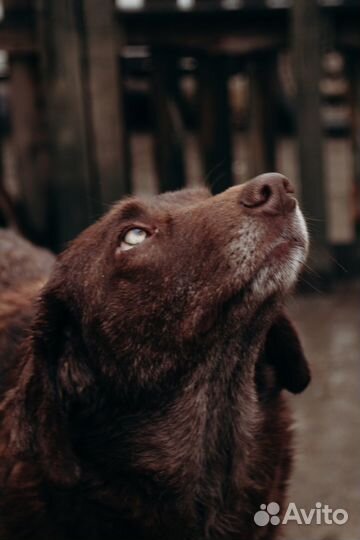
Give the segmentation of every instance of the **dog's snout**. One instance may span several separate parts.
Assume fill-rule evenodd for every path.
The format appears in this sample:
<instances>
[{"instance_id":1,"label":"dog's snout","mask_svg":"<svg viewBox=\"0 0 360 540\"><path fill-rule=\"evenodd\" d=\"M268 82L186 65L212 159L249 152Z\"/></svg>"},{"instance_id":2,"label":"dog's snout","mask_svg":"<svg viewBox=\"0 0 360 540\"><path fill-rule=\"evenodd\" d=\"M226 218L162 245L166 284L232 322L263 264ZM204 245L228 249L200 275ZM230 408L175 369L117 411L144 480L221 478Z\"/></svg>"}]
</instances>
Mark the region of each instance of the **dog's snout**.
<instances>
[{"instance_id":1,"label":"dog's snout","mask_svg":"<svg viewBox=\"0 0 360 540\"><path fill-rule=\"evenodd\" d=\"M284 215L293 211L296 206L296 201L293 196L294 190L288 179L282 175L277 173L267 173L259 176L245 184L241 192L239 200L239 203L251 211L272 215Z\"/></svg>"}]
</instances>

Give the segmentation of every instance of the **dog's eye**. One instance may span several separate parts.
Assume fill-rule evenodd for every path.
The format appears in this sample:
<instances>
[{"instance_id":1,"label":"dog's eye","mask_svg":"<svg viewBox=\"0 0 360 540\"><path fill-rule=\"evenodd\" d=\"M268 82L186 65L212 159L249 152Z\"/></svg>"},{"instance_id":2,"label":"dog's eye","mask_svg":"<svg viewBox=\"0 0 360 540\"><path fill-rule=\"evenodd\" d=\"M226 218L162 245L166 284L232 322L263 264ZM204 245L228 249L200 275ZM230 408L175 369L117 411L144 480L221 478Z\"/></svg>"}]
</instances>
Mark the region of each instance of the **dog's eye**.
<instances>
[{"instance_id":1,"label":"dog's eye","mask_svg":"<svg viewBox=\"0 0 360 540\"><path fill-rule=\"evenodd\" d=\"M133 228L128 231L125 235L121 243L120 248L122 251L131 249L137 245L142 243L149 235L148 232L143 229L137 228Z\"/></svg>"}]
</instances>

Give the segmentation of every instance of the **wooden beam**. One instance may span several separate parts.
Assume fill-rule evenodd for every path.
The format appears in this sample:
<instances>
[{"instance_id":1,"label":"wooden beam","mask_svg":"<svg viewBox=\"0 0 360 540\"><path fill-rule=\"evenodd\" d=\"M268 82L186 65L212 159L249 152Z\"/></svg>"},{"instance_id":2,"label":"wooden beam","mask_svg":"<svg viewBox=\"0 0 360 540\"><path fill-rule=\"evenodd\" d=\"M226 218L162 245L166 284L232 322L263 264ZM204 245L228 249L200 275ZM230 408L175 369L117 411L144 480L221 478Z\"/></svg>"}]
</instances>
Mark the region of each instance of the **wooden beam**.
<instances>
[{"instance_id":1,"label":"wooden beam","mask_svg":"<svg viewBox=\"0 0 360 540\"><path fill-rule=\"evenodd\" d=\"M22 211L23 226L33 240L42 243L48 243L48 224L49 161L47 137L44 118L42 89L39 80L37 58L31 55L11 55L10 60L10 98L12 131L11 136L15 154L17 174L21 191L20 200Z\"/></svg>"},{"instance_id":2,"label":"wooden beam","mask_svg":"<svg viewBox=\"0 0 360 540\"><path fill-rule=\"evenodd\" d=\"M152 90L154 114L154 142L155 160L160 192L181 189L185 184L184 147L184 131L178 103L178 81L177 58L166 51L160 50L154 50L152 56Z\"/></svg>"},{"instance_id":3,"label":"wooden beam","mask_svg":"<svg viewBox=\"0 0 360 540\"><path fill-rule=\"evenodd\" d=\"M125 194L130 193L130 182L129 145L125 127L123 97L122 92L121 65L118 59L119 45L122 41L118 26L115 21L114 4L113 0L83 0L84 22L86 41L86 48L83 68L88 78L87 93L86 98L90 107L91 119L90 134L94 150L94 168L96 166L102 202L106 205L110 204Z\"/></svg>"},{"instance_id":4,"label":"wooden beam","mask_svg":"<svg viewBox=\"0 0 360 540\"><path fill-rule=\"evenodd\" d=\"M219 50L225 54L236 54L240 55L269 50L273 50L285 45L288 37L288 15L287 10L258 10L255 17L253 10L240 10L202 11L191 10L180 12L168 13L161 11L154 13L143 10L134 12L126 11L118 12L119 21L126 26L126 35L128 43L136 45L146 43L153 46L161 47L184 48L188 51L195 53L219 54Z\"/></svg>"},{"instance_id":5,"label":"wooden beam","mask_svg":"<svg viewBox=\"0 0 360 540\"><path fill-rule=\"evenodd\" d=\"M31 29L11 28L5 27L2 25L0 25L0 49L6 51L10 54L16 54L20 53L25 54L35 52L39 49L36 41L36 37L34 33Z\"/></svg>"},{"instance_id":6,"label":"wooden beam","mask_svg":"<svg viewBox=\"0 0 360 540\"><path fill-rule=\"evenodd\" d=\"M38 11L44 71L47 89L47 100L53 161L53 172L52 197L55 223L57 234L56 245L60 247L75 236L101 214L108 205L129 191L129 172L120 88L121 84L118 59L117 29L113 23L113 4L111 0L105 0L100 4L95 0L71 1L39 0L40 7Z\"/></svg>"},{"instance_id":7,"label":"wooden beam","mask_svg":"<svg viewBox=\"0 0 360 540\"><path fill-rule=\"evenodd\" d=\"M249 168L250 176L254 177L262 173L276 170L276 118L277 94L276 96L277 75L276 54L272 54L252 56L249 62L250 94L250 110L249 114L250 122L249 130L250 136Z\"/></svg>"},{"instance_id":8,"label":"wooden beam","mask_svg":"<svg viewBox=\"0 0 360 540\"><path fill-rule=\"evenodd\" d=\"M20 53L27 54L38 50L38 46L36 32L36 23L33 0L3 0L3 17L0 21L0 49L5 50L9 53Z\"/></svg>"},{"instance_id":9,"label":"wooden beam","mask_svg":"<svg viewBox=\"0 0 360 540\"><path fill-rule=\"evenodd\" d=\"M354 221L356 225L356 231L358 235L357 241L360 241L360 64L359 66L360 49L348 52L348 73L350 84L351 119L351 125L352 145L354 160L354 192L353 205Z\"/></svg>"},{"instance_id":10,"label":"wooden beam","mask_svg":"<svg viewBox=\"0 0 360 540\"><path fill-rule=\"evenodd\" d=\"M56 243L59 247L75 236L101 214L108 205L129 191L129 167L123 115L123 105L120 93L121 82L117 54L118 49L117 38L113 23L113 1L103 0L100 5L96 0L71 1L41 0L38 12L45 78L47 83L47 96L50 132L53 155L53 177L52 194L53 208L58 236Z\"/></svg>"},{"instance_id":11,"label":"wooden beam","mask_svg":"<svg viewBox=\"0 0 360 540\"><path fill-rule=\"evenodd\" d=\"M30 9L34 8L35 0L2 0L4 6L5 12L13 10L19 10Z\"/></svg>"},{"instance_id":12,"label":"wooden beam","mask_svg":"<svg viewBox=\"0 0 360 540\"><path fill-rule=\"evenodd\" d=\"M84 53L79 34L79 15L72 0L39 0L39 11L38 16L42 49L43 69L46 86L49 131L52 154L52 210L54 233L54 248L60 248L91 223L92 219L101 212L101 205L99 188L91 168L91 151L88 136L88 112L84 99L83 74L80 59Z\"/></svg>"},{"instance_id":13,"label":"wooden beam","mask_svg":"<svg viewBox=\"0 0 360 540\"><path fill-rule=\"evenodd\" d=\"M297 88L297 123L301 185L302 205L306 216L317 220L312 235L312 246L310 256L310 263L319 274L326 276L331 272L331 265L327 234L327 222L326 199L323 158L321 107L319 84L321 73L321 26L319 5L313 0L297 0L293 3L292 14L292 23L294 66Z\"/></svg>"},{"instance_id":14,"label":"wooden beam","mask_svg":"<svg viewBox=\"0 0 360 540\"><path fill-rule=\"evenodd\" d=\"M204 173L214 193L222 192L233 184L232 165L232 143L230 127L230 117L228 87L228 75L226 67L226 58L219 56L210 56L204 55L199 58L199 133Z\"/></svg>"}]
</instances>

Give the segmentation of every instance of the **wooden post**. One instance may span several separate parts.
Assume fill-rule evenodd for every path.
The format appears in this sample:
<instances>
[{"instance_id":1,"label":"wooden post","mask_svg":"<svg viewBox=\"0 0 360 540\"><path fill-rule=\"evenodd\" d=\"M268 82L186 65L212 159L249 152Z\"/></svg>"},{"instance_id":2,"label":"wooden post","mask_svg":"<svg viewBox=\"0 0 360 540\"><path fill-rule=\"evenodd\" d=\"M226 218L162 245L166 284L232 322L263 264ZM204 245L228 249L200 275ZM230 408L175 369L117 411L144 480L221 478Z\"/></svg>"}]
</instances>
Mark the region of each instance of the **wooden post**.
<instances>
[{"instance_id":1,"label":"wooden post","mask_svg":"<svg viewBox=\"0 0 360 540\"><path fill-rule=\"evenodd\" d=\"M253 177L266 172L275 171L276 167L276 113L277 97L276 93L277 75L276 54L261 54L253 55L249 62L250 92L250 124L249 128L250 136L249 168L250 176Z\"/></svg>"},{"instance_id":2,"label":"wooden post","mask_svg":"<svg viewBox=\"0 0 360 540\"><path fill-rule=\"evenodd\" d=\"M19 54L13 54L10 58L10 97L12 128L11 135L15 153L17 173L21 192L20 196L21 218L23 227L33 240L40 243L48 243L48 203L49 181L49 163L47 137L43 117L41 87L39 83L37 59L33 55Z\"/></svg>"},{"instance_id":3,"label":"wooden post","mask_svg":"<svg viewBox=\"0 0 360 540\"><path fill-rule=\"evenodd\" d=\"M322 134L321 107L319 84L321 73L321 61L320 8L315 0L297 0L293 3L292 20L294 67L297 86L297 122L299 153L299 161L302 196L302 205L306 216L317 220L312 232L312 245L310 261L311 266L322 276L329 276L331 269L327 233L326 193L324 176Z\"/></svg>"},{"instance_id":4,"label":"wooden post","mask_svg":"<svg viewBox=\"0 0 360 540\"><path fill-rule=\"evenodd\" d=\"M185 134L178 104L178 80L177 57L165 51L159 50L154 50L152 56L152 88L154 115L154 144L155 160L160 192L181 189L185 184L184 145Z\"/></svg>"},{"instance_id":5,"label":"wooden post","mask_svg":"<svg viewBox=\"0 0 360 540\"><path fill-rule=\"evenodd\" d=\"M124 117L121 72L121 66L118 60L119 42L119 26L115 23L114 0L83 0L85 31L87 42L87 48L84 69L88 69L88 103L91 112L93 145L101 196L103 204L108 205L130 191L129 143L126 134Z\"/></svg>"},{"instance_id":6,"label":"wooden post","mask_svg":"<svg viewBox=\"0 0 360 540\"><path fill-rule=\"evenodd\" d=\"M232 165L232 144L230 126L230 118L228 88L228 76L226 68L226 59L221 56L211 56L204 55L199 60L199 135L205 176L214 194L224 191L233 184Z\"/></svg>"},{"instance_id":7,"label":"wooden post","mask_svg":"<svg viewBox=\"0 0 360 540\"><path fill-rule=\"evenodd\" d=\"M113 1L80 0L76 2L72 0L39 0L39 18L44 70L46 83L50 138L52 147L53 164L52 202L57 239L56 244L60 247L75 236L103 212L105 207L129 191L129 172L120 88L118 53L118 38Z\"/></svg>"},{"instance_id":8,"label":"wooden post","mask_svg":"<svg viewBox=\"0 0 360 540\"><path fill-rule=\"evenodd\" d=\"M348 73L350 81L350 100L351 104L352 136L352 144L354 160L354 190L353 209L357 232L359 236L360 230L360 68L359 63L360 49L348 54Z\"/></svg>"},{"instance_id":9,"label":"wooden post","mask_svg":"<svg viewBox=\"0 0 360 540\"><path fill-rule=\"evenodd\" d=\"M88 137L87 111L84 100L82 73L80 60L83 53L82 45L79 36L77 14L72 0L38 0L38 18L46 92L49 133L52 155L52 166L51 205L53 237L53 248L58 249L84 229L101 210L99 187L92 174L89 157L91 150Z\"/></svg>"}]
</instances>

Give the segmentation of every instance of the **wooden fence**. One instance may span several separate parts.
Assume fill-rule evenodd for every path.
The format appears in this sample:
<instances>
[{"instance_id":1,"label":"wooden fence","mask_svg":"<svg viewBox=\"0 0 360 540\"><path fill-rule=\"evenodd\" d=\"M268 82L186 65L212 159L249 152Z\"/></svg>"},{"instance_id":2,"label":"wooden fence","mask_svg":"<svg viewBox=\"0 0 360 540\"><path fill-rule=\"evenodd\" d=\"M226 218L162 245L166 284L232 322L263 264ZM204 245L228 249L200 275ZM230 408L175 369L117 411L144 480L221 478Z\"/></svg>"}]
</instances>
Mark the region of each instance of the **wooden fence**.
<instances>
[{"instance_id":1,"label":"wooden fence","mask_svg":"<svg viewBox=\"0 0 360 540\"><path fill-rule=\"evenodd\" d=\"M222 181L215 186L219 192L232 184L232 165L230 119L227 85L229 59L236 59L249 76L251 92L250 134L253 175L276 168L275 147L276 130L274 113L276 57L284 47L293 47L298 96L298 129L302 199L306 212L320 219L313 241L316 270L328 274L332 265L326 231L327 220L322 153L322 133L319 96L320 66L320 30L324 20L331 28L335 45L346 53L352 85L354 168L359 193L360 165L359 73L360 33L354 14L359 15L359 2L346 2L345 7L321 8L311 0L296 1L291 9L288 1L181 1L149 0L145 1L107 0L4 0L0 32L0 48L8 53L12 135L21 187L20 213L33 237L58 249L101 214L108 205L132 190L131 159L124 110L124 76L121 59L125 48L130 45L146 45L150 50L152 66L150 80L154 123L153 134L159 190L176 189L185 185L183 150L177 127L178 72L177 61L186 55L197 59L199 141L204 171L217 167Z\"/></svg>"}]
</instances>

